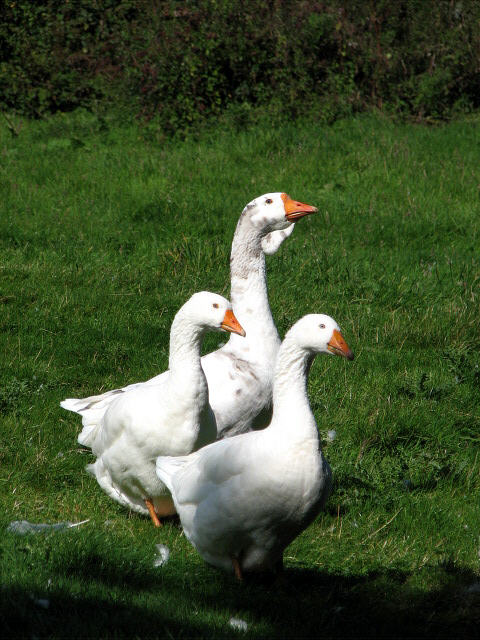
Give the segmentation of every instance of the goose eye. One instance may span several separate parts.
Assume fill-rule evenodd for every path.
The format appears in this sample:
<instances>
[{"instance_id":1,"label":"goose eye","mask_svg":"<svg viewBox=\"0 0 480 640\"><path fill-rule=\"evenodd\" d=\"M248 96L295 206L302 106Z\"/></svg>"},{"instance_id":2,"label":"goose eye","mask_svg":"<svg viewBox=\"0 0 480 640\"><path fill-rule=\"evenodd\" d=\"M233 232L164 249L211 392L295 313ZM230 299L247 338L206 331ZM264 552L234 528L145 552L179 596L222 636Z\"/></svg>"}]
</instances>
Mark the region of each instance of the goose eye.
<instances>
[{"instance_id":1,"label":"goose eye","mask_svg":"<svg viewBox=\"0 0 480 640\"><path fill-rule=\"evenodd\" d=\"M213 307L215 308L219 308L219 307L218 303L213 303Z\"/></svg>"},{"instance_id":2,"label":"goose eye","mask_svg":"<svg viewBox=\"0 0 480 640\"><path fill-rule=\"evenodd\" d=\"M270 204L274 201L270 198L268 198L264 201L268 204Z\"/></svg>"},{"instance_id":3,"label":"goose eye","mask_svg":"<svg viewBox=\"0 0 480 640\"><path fill-rule=\"evenodd\" d=\"M325 324L321 323L319 326L320 329L325 329Z\"/></svg>"}]
</instances>

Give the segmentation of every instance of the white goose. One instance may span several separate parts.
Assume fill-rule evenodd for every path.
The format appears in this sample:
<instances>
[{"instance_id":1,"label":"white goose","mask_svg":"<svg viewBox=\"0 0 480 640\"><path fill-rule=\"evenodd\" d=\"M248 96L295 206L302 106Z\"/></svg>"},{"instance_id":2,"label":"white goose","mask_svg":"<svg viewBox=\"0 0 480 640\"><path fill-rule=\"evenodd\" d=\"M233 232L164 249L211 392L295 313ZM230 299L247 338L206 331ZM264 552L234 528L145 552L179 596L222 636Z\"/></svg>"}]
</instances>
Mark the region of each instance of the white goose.
<instances>
[{"instance_id":1,"label":"white goose","mask_svg":"<svg viewBox=\"0 0 480 640\"><path fill-rule=\"evenodd\" d=\"M208 402L208 387L200 362L201 339L207 330L225 330L242 335L246 334L232 312L230 303L220 295L201 291L193 295L178 311L171 326L170 339L169 368L156 384L138 386L118 394L108 406L101 420L78 439L88 444L97 458L95 462L87 467L107 494L121 504L135 511L150 515L155 525L161 525L157 517L173 514L175 510L168 492L155 473L155 458L160 455L181 455L189 453L214 440L216 436L216 422Z\"/></svg>"},{"instance_id":2,"label":"white goose","mask_svg":"<svg viewBox=\"0 0 480 640\"><path fill-rule=\"evenodd\" d=\"M307 396L307 379L310 366L316 353L333 353L354 359L333 318L323 315L307 315L298 321L286 335L278 353L273 390L273 415L270 425L263 430L243 434L213 443L186 457L158 457L157 474L170 491L187 538L208 563L226 570L234 570L237 578L242 579L243 572L275 569L281 562L284 549L315 517L327 499L331 488L331 470L321 451L317 427Z\"/></svg>"},{"instance_id":3,"label":"white goose","mask_svg":"<svg viewBox=\"0 0 480 640\"><path fill-rule=\"evenodd\" d=\"M274 253L293 230L295 220L317 211L316 207L293 200L286 193L270 193L256 198L246 205L239 219L233 239L230 262L231 276L231 299L233 308L247 335L245 339L232 335L226 345L202 358L202 364L208 383L210 404L216 416L218 436L222 437L249 430L256 419L258 427L267 424L270 416L273 375L273 366L281 342L270 311L267 291L264 253ZM108 406L123 391L159 383L164 374L160 374L150 380L82 399L67 399L60 403L63 408L79 413L82 417L83 429L79 437L79 443L88 446L88 434L102 418Z\"/></svg>"}]
</instances>

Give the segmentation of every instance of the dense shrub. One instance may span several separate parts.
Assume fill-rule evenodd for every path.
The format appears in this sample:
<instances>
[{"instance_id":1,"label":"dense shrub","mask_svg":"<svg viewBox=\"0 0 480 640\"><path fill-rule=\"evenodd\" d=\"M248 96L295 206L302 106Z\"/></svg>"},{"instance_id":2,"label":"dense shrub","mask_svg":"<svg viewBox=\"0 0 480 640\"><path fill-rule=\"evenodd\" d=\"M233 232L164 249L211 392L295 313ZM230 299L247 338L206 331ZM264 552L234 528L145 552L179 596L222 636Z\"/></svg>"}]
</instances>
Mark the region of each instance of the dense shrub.
<instances>
[{"instance_id":1,"label":"dense shrub","mask_svg":"<svg viewBox=\"0 0 480 640\"><path fill-rule=\"evenodd\" d=\"M294 114L319 104L324 113L332 115L372 105L421 118L444 117L480 106L480 3L475 1L431 0L316 0L200 0L179 2L138 0L70 0L35 3L26 0L4 2L0 25L0 108L35 116L82 106L92 108L114 102L135 105L135 112L148 118L156 116L164 128L175 130L209 116L221 113L227 105L273 105L273 111Z\"/></svg>"}]
</instances>

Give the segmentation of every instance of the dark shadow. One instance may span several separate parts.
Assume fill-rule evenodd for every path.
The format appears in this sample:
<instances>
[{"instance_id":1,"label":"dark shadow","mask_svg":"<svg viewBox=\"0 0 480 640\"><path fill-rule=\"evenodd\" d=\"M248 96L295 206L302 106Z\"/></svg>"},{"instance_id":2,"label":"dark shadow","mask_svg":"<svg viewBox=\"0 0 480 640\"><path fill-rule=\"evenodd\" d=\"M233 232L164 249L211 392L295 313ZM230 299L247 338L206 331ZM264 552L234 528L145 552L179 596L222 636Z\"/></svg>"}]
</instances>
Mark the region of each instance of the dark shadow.
<instances>
[{"instance_id":1,"label":"dark shadow","mask_svg":"<svg viewBox=\"0 0 480 640\"><path fill-rule=\"evenodd\" d=\"M426 591L421 589L415 579L415 574L398 571L378 571L359 576L346 577L307 569L287 569L281 578L267 585L254 579L243 586L239 584L233 596L227 576L222 576L222 606L248 611L254 620L268 619L273 633L267 637L317 638L477 638L480 619L480 579L474 572L451 565L439 567L422 567L421 572L430 573L431 582L441 582L444 586Z\"/></svg>"},{"instance_id":2,"label":"dark shadow","mask_svg":"<svg viewBox=\"0 0 480 640\"><path fill-rule=\"evenodd\" d=\"M58 572L62 575L73 580L79 577L84 581L100 583L108 587L117 587L128 583L129 588L140 589L151 589L158 586L158 574L143 568L139 568L131 564L125 565L119 564L115 564L98 553L91 553L77 561L76 559L67 565L62 567L57 567Z\"/></svg>"},{"instance_id":3,"label":"dark shadow","mask_svg":"<svg viewBox=\"0 0 480 640\"><path fill-rule=\"evenodd\" d=\"M104 556L56 568L60 577L70 577L77 590L87 593L93 579L99 584L105 599L82 596L76 597L53 591L48 596L50 603L47 610L33 603L31 594L21 589L3 589L0 610L3 638L222 638L237 635L228 625L229 616L245 619L251 630L244 637L269 638L449 638L476 638L480 621L479 577L471 571L447 564L440 566L425 566L415 572L377 571L363 575L345 576L303 568L287 568L278 579L252 578L239 583L230 575L202 564L189 563L178 556L160 569L130 566L127 570L113 566ZM126 600L121 589L127 585L138 590L138 597ZM218 616L225 619L225 626L218 625ZM420 586L428 583L428 591ZM416 580L421 570L422 580ZM200 614L195 622L195 611Z\"/></svg>"},{"instance_id":4,"label":"dark shadow","mask_svg":"<svg viewBox=\"0 0 480 640\"><path fill-rule=\"evenodd\" d=\"M210 637L211 633L207 625L194 625L180 618L157 611L152 611L134 604L122 602L120 598L104 600L96 598L85 598L53 593L49 597L49 607L45 608L35 603L30 594L21 589L12 588L1 592L0 614L1 626L0 635L1 639L66 638L70 640L90 638L185 638Z\"/></svg>"}]
</instances>

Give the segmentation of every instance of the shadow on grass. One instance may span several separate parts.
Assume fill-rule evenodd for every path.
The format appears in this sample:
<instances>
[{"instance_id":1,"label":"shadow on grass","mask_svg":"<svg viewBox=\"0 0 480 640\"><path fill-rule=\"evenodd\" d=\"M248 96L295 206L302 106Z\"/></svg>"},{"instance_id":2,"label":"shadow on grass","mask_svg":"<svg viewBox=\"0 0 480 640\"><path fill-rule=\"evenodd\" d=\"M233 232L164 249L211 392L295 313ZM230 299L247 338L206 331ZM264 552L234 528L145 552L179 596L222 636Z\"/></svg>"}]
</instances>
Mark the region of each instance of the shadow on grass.
<instances>
[{"instance_id":1,"label":"shadow on grass","mask_svg":"<svg viewBox=\"0 0 480 640\"><path fill-rule=\"evenodd\" d=\"M78 597L67 594L52 593L48 599L48 608L44 608L39 600L35 601L30 594L21 589L12 588L2 591L2 601L0 605L1 637L12 639L23 638L31 640L35 638L46 638L50 639L63 638L73 639L80 638L152 638L209 637L208 626L195 625L156 610L121 601L118 596L106 599L94 597Z\"/></svg>"},{"instance_id":2,"label":"shadow on grass","mask_svg":"<svg viewBox=\"0 0 480 640\"><path fill-rule=\"evenodd\" d=\"M267 616L275 632L269 637L333 638L475 638L480 620L480 594L468 588L479 584L478 577L471 571L448 566L422 568L422 581L417 575L398 571L375 571L362 576L342 576L314 571L309 569L293 569L286 571L279 585L272 584L268 593L255 585L251 586L229 604L249 611L254 618ZM272 608L272 596L276 604Z\"/></svg>"},{"instance_id":3,"label":"shadow on grass","mask_svg":"<svg viewBox=\"0 0 480 640\"><path fill-rule=\"evenodd\" d=\"M425 566L416 572L384 571L349 577L306 569L287 569L279 581L252 578L240 585L231 576L205 566L195 564L191 573L179 572L178 565L155 570L132 569L126 573L101 558L92 558L92 562L64 567L63 576L70 576L72 591L91 595L72 595L67 588L49 593L49 606L45 609L25 590L13 587L1 591L0 617L3 621L1 637L30 638L131 638L229 638L236 633L227 625L231 615L246 620L249 626L248 637L279 638L477 638L480 613L479 577L474 573L451 565Z\"/></svg>"}]
</instances>

